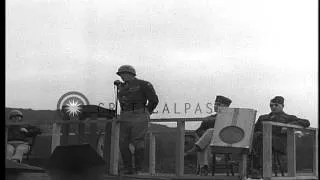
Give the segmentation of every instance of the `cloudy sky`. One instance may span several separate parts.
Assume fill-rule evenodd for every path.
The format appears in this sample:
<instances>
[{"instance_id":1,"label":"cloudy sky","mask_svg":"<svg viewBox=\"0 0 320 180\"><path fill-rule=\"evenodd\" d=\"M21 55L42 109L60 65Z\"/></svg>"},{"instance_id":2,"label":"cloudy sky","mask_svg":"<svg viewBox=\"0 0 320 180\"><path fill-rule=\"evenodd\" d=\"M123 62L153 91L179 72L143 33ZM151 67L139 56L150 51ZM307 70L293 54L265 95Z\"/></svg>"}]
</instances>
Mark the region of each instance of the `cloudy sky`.
<instances>
[{"instance_id":1,"label":"cloudy sky","mask_svg":"<svg viewBox=\"0 0 320 180\"><path fill-rule=\"evenodd\" d=\"M313 127L318 127L318 2L314 0L239 0L181 0L177 1L169 0L39 0L6 0L6 107L55 110L59 98L65 93L71 91L79 91L89 99L91 104L103 103L107 106L114 101L114 92L113 81L119 78L115 73L120 65L130 64L135 67L139 78L149 81L154 85L160 100L157 111L151 118L182 117L203 117L209 115L210 109L206 106L214 101L216 95L225 95L233 100L232 107L257 109L257 115L269 113L269 100L277 95L285 96L285 112L310 120ZM190 123L187 128L192 129L197 127L199 123ZM185 113L185 103L190 103L190 109Z\"/></svg>"}]
</instances>

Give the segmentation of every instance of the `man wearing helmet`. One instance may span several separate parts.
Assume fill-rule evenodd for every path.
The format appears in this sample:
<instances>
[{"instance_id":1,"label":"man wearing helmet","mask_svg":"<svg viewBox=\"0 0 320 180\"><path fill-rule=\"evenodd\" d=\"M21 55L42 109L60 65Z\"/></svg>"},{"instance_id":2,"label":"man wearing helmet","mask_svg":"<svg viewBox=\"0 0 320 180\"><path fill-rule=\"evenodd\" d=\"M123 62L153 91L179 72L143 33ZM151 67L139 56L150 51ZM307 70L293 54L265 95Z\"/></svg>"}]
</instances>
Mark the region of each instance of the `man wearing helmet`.
<instances>
[{"instance_id":1,"label":"man wearing helmet","mask_svg":"<svg viewBox=\"0 0 320 180\"><path fill-rule=\"evenodd\" d=\"M158 103L158 97L151 83L140 79L136 78L136 71L132 66L128 65L124 65L119 67L117 74L125 82L118 85L118 97L120 104L121 109L120 118L121 120L126 121L120 123L120 149L123 160L124 165L127 171L126 174L132 174L142 169L143 160L144 158L145 140L145 136L148 129L150 117L156 107ZM132 155L128 145L133 144L134 148L135 166L135 170L133 169L132 164Z\"/></svg>"},{"instance_id":2,"label":"man wearing helmet","mask_svg":"<svg viewBox=\"0 0 320 180\"><path fill-rule=\"evenodd\" d=\"M27 153L30 149L30 144L28 140L28 137L32 137L37 135L41 133L40 129L34 126L26 125L10 125L8 128L8 133L7 154L7 159L13 160L19 162L23 161L22 160L23 154ZM17 110L13 110L9 112L9 121L17 123L22 121L23 117L23 115L21 111Z\"/></svg>"}]
</instances>

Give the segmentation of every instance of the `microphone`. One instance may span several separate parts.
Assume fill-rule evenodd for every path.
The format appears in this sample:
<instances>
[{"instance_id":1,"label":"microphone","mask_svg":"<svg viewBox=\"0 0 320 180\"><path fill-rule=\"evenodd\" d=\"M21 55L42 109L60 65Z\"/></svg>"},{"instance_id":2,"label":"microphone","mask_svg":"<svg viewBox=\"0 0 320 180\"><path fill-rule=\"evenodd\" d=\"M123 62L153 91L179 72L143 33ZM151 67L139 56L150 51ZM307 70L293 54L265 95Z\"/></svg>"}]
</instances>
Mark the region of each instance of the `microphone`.
<instances>
[{"instance_id":1,"label":"microphone","mask_svg":"<svg viewBox=\"0 0 320 180\"><path fill-rule=\"evenodd\" d=\"M118 86L122 84L123 83L119 80L115 80L114 83L115 86Z\"/></svg>"}]
</instances>

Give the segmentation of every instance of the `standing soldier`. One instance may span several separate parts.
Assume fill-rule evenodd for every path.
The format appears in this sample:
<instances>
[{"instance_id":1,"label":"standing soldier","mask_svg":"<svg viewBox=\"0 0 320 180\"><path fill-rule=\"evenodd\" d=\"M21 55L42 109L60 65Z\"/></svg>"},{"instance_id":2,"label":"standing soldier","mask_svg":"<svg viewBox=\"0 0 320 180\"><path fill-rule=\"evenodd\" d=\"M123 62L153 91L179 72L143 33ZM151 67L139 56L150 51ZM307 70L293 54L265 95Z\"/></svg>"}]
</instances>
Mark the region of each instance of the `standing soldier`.
<instances>
[{"instance_id":1,"label":"standing soldier","mask_svg":"<svg viewBox=\"0 0 320 180\"><path fill-rule=\"evenodd\" d=\"M119 67L117 74L125 82L118 85L118 97L120 104L121 110L120 115L120 119L124 121L120 123L120 149L123 160L124 165L127 171L125 174L132 174L140 170L141 170L143 162L144 157L145 141L145 136L148 129L150 117L153 111L156 107L158 103L158 98L156 93L151 83L136 78L136 71L132 66L128 65L123 65ZM133 169L132 164L132 156L131 152L129 148L129 144L133 144L135 150L134 154L135 160L135 170Z\"/></svg>"}]
</instances>

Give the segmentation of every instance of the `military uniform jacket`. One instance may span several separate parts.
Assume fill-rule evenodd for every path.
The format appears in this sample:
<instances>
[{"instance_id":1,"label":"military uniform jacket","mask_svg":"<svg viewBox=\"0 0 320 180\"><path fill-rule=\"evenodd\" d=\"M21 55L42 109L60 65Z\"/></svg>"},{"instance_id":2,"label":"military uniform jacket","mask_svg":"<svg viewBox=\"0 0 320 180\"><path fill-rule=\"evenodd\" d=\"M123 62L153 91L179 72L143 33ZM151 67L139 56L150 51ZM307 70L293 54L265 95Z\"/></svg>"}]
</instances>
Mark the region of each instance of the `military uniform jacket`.
<instances>
[{"instance_id":1,"label":"military uniform jacket","mask_svg":"<svg viewBox=\"0 0 320 180\"><path fill-rule=\"evenodd\" d=\"M215 124L216 116L218 115L214 114L204 118L204 122L203 120L199 128L195 130L196 133L200 138L204 132L208 129L210 128L214 128Z\"/></svg>"},{"instance_id":2,"label":"military uniform jacket","mask_svg":"<svg viewBox=\"0 0 320 180\"><path fill-rule=\"evenodd\" d=\"M279 123L292 124L299 125L305 128L310 126L310 122L309 121L305 119L301 119L293 115L289 115L283 112L276 113L272 113L272 112L270 113L265 115L261 115L258 119L257 123L256 123L254 131L257 132L262 132L262 122L266 121L279 122ZM276 127L276 126L272 128L273 130L273 134L275 134L279 135L279 134L281 131L281 127Z\"/></svg>"},{"instance_id":3,"label":"military uniform jacket","mask_svg":"<svg viewBox=\"0 0 320 180\"><path fill-rule=\"evenodd\" d=\"M302 119L299 118L293 115L289 115L283 112L275 113L270 113L265 115L261 115L258 119L257 123L255 125L254 131L255 133L260 132L262 132L262 122L269 121L282 123L299 125L303 127L307 127L310 126L310 122L308 120ZM277 126L273 126L272 129L272 148L281 152L284 153L286 152L286 143L287 137L286 133L281 133L281 131L282 127ZM254 142L257 143L254 145L259 147L257 148L262 148L262 135L260 135Z\"/></svg>"},{"instance_id":4,"label":"military uniform jacket","mask_svg":"<svg viewBox=\"0 0 320 180\"><path fill-rule=\"evenodd\" d=\"M149 112L151 114L158 104L158 97L151 83L150 83L146 81L135 78L135 79L124 83L119 86L118 94L118 98L120 103L121 110L124 111L134 111L134 110L146 108Z\"/></svg>"},{"instance_id":5,"label":"military uniform jacket","mask_svg":"<svg viewBox=\"0 0 320 180\"><path fill-rule=\"evenodd\" d=\"M13 140L22 141L29 141L29 139L27 138L35 136L39 134L41 134L41 130L37 127L30 125L14 125L9 127L8 128L8 141L15 141ZM23 132L22 133L21 128L25 128L29 131L27 132Z\"/></svg>"}]
</instances>

